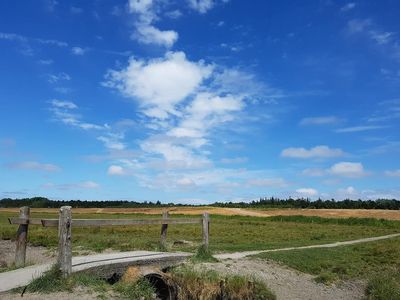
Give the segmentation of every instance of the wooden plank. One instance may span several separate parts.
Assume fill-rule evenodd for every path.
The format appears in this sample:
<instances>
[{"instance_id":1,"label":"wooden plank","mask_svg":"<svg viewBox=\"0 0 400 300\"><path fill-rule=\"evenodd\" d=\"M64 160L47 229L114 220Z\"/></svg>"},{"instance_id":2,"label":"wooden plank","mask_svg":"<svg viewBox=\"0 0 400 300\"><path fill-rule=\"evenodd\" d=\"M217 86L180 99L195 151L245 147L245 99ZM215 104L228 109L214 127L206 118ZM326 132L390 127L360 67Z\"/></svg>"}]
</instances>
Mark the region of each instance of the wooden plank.
<instances>
[{"instance_id":1,"label":"wooden plank","mask_svg":"<svg viewBox=\"0 0 400 300\"><path fill-rule=\"evenodd\" d=\"M202 225L203 242L203 246L207 249L208 249L209 243L209 216L207 212L205 212L204 214L203 212Z\"/></svg>"},{"instance_id":2,"label":"wooden plank","mask_svg":"<svg viewBox=\"0 0 400 300\"><path fill-rule=\"evenodd\" d=\"M16 245L15 260L15 265L17 268L25 266L26 252L27 241L28 229L28 223L24 224L20 224L17 231ZM19 217L20 219L29 220L30 210L30 208L26 206L20 208L20 212Z\"/></svg>"},{"instance_id":3,"label":"wooden plank","mask_svg":"<svg viewBox=\"0 0 400 300\"><path fill-rule=\"evenodd\" d=\"M58 258L58 263L60 267L62 275L64 278L69 276L72 272L72 250L71 231L72 223L71 206L64 206L60 208L59 217L59 242L58 249L59 253Z\"/></svg>"},{"instance_id":4,"label":"wooden plank","mask_svg":"<svg viewBox=\"0 0 400 300\"><path fill-rule=\"evenodd\" d=\"M10 224L19 225L28 225L26 224L33 225L42 225L41 219L29 218L31 219L23 218L19 218L13 217L15 218L8 218ZM58 223L58 220L57 221Z\"/></svg>"},{"instance_id":5,"label":"wooden plank","mask_svg":"<svg viewBox=\"0 0 400 300\"><path fill-rule=\"evenodd\" d=\"M165 223L161 225L161 240L160 242L162 247L164 247L166 246L166 242L167 234L168 224L165 224ZM168 211L163 211L163 220L167 220L169 218L169 214Z\"/></svg>"},{"instance_id":6,"label":"wooden plank","mask_svg":"<svg viewBox=\"0 0 400 300\"><path fill-rule=\"evenodd\" d=\"M198 218L187 218L183 219L169 219L165 220L161 219L72 219L72 226L116 226L139 225L151 225L174 224L198 224L202 223L202 219ZM44 227L54 227L58 226L58 220L52 219L42 219L41 222Z\"/></svg>"}]
</instances>

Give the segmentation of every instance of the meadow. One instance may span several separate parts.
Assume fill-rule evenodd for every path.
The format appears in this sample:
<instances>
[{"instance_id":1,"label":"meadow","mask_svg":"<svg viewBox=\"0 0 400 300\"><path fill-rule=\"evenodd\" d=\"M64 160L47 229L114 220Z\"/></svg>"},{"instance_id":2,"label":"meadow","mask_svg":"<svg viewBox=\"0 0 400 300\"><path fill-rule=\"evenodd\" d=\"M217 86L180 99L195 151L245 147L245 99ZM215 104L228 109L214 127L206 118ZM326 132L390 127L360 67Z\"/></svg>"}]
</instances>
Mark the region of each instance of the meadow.
<instances>
[{"instance_id":1,"label":"meadow","mask_svg":"<svg viewBox=\"0 0 400 300\"><path fill-rule=\"evenodd\" d=\"M400 221L366 218L328 218L301 216L284 216L260 217L211 215L210 234L210 248L214 253L269 249L292 246L300 246L335 242L396 233L400 231ZM117 251L140 250L159 250L160 225L143 225L141 226L85 227L73 227L72 236L74 249L95 251L100 252L106 249L112 249ZM201 243L201 226L197 224L189 224L185 225L168 225L167 250L172 251L195 251ZM33 245L53 248L57 247L57 229L31 225L29 229L29 242ZM130 218L152 218L161 216L135 213L77 213L73 211L73 218L91 219ZM9 225L7 217L16 217L17 213L1 211L0 216L0 239L15 239L17 225ZM38 212L32 211L31 218L57 218L56 212ZM173 218L181 218L186 216L177 214Z\"/></svg>"}]
</instances>

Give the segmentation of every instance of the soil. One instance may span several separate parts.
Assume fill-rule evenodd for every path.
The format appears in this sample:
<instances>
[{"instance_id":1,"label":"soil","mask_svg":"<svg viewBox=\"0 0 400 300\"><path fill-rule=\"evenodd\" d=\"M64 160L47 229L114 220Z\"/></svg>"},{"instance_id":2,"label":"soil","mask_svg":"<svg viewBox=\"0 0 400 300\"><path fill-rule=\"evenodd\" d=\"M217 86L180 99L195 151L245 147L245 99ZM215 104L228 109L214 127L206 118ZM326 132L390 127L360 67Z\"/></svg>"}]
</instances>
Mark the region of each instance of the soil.
<instances>
[{"instance_id":1,"label":"soil","mask_svg":"<svg viewBox=\"0 0 400 300\"><path fill-rule=\"evenodd\" d=\"M394 220L400 220L400 210L382 210L350 209L268 209L262 210L235 208L224 208L203 206L205 207L179 207L157 208L74 208L73 211L74 214L84 213L91 214L99 213L104 214L130 214L134 213L153 214L161 215L163 210L167 209L170 214L201 215L205 210L211 214L226 215L253 216L257 217L280 216L278 215L286 216L299 215L338 218L347 218L351 217L368 218L379 218ZM31 208L31 212L45 212L58 213L58 209L44 208ZM1 208L0 212L13 212L18 214L19 208Z\"/></svg>"},{"instance_id":2,"label":"soil","mask_svg":"<svg viewBox=\"0 0 400 300\"><path fill-rule=\"evenodd\" d=\"M55 260L55 256L56 254L54 250L50 250L44 247L33 247L28 244L26 255L26 265L31 265L47 263ZM16 248L15 242L8 240L0 240L0 263L6 267L12 267L15 259L15 246Z\"/></svg>"},{"instance_id":3,"label":"soil","mask_svg":"<svg viewBox=\"0 0 400 300\"><path fill-rule=\"evenodd\" d=\"M206 263L201 265L205 268L225 274L230 274L245 275L259 279L267 285L276 295L277 299L292 300L340 300L350 300L363 299L365 296L365 292L366 283L362 281L344 281L329 286L315 281L314 276L299 272L271 261L259 260L240 259L236 260L229 260L217 263Z\"/></svg>"}]
</instances>

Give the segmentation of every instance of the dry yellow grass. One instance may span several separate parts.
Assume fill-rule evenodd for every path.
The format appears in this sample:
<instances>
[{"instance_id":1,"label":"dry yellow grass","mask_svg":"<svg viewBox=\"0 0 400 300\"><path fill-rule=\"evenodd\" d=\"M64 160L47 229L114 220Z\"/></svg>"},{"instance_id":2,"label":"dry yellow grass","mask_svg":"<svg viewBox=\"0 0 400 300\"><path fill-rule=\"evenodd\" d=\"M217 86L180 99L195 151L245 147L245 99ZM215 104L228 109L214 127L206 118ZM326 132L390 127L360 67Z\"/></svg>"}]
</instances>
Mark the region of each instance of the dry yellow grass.
<instances>
[{"instance_id":1,"label":"dry yellow grass","mask_svg":"<svg viewBox=\"0 0 400 300\"><path fill-rule=\"evenodd\" d=\"M280 215L285 216L301 215L306 216L315 216L333 218L347 218L351 217L362 218L372 218L394 220L400 220L400 210L376 210L354 209L272 209L260 210L236 208L224 208L203 206L205 207L168 207L167 210L172 214L199 215L206 211L212 214L234 216L232 215L261 217L276 216ZM156 215L160 215L165 208L75 208L72 213L77 214L81 213L90 214L98 213L105 214L129 214L136 213ZM32 208L31 212L44 212L53 213L58 211L58 209L48 208ZM17 213L20 209L16 208L1 208L0 212L13 212Z\"/></svg>"}]
</instances>

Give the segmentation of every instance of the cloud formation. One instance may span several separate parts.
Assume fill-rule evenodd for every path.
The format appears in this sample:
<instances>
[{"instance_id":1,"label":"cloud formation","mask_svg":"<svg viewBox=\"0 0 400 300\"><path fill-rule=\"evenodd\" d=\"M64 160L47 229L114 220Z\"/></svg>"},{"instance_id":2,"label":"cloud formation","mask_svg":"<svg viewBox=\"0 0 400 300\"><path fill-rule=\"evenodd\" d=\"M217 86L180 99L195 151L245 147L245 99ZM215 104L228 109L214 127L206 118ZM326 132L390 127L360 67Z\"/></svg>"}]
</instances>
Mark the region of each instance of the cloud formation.
<instances>
[{"instance_id":1,"label":"cloud formation","mask_svg":"<svg viewBox=\"0 0 400 300\"><path fill-rule=\"evenodd\" d=\"M320 145L309 149L301 148L292 148L294 147L284 149L281 153L281 157L300 158L304 159L311 158L324 158L339 157L345 155L344 151L338 148L331 148L325 145Z\"/></svg>"}]
</instances>

